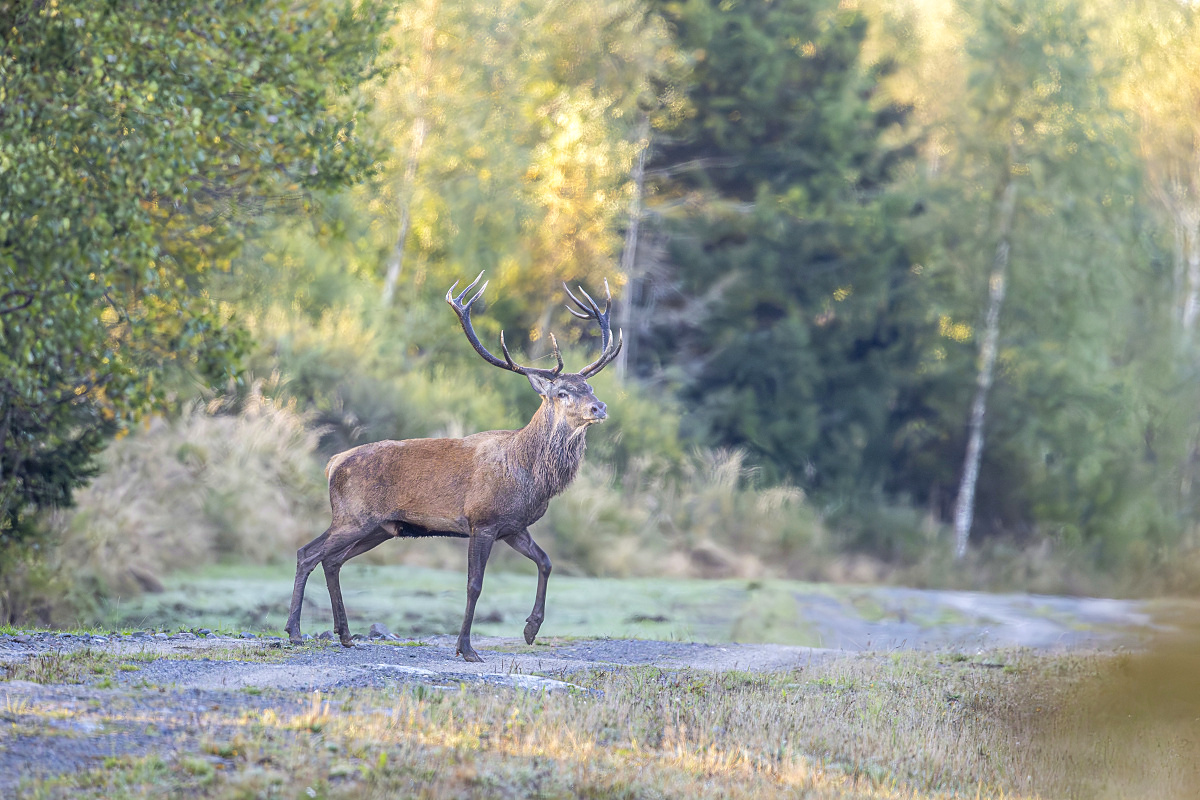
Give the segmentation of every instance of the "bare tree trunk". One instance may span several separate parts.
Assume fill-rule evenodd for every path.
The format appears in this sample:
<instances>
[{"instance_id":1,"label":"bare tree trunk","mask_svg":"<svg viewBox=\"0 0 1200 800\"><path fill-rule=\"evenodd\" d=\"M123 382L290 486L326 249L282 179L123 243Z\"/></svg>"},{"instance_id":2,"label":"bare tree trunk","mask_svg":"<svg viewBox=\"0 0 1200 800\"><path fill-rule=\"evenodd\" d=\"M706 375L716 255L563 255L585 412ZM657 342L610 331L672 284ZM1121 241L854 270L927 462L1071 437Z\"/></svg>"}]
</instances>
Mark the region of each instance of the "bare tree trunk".
<instances>
[{"instance_id":1,"label":"bare tree trunk","mask_svg":"<svg viewBox=\"0 0 1200 800\"><path fill-rule=\"evenodd\" d=\"M1190 345L1196 326L1197 316L1200 315L1200 209L1189 209L1187 213L1181 214L1176 224L1177 228L1183 227L1182 239L1186 246L1185 292L1181 318L1184 341Z\"/></svg>"},{"instance_id":2,"label":"bare tree trunk","mask_svg":"<svg viewBox=\"0 0 1200 800\"><path fill-rule=\"evenodd\" d=\"M391 305L404 262L406 244L411 223L411 206L415 193L415 181L428 129L428 121L426 115L432 68L432 59L440 0L434 0L430 8L429 17L423 37L421 62L419 69L420 80L418 88L417 117L414 121L408 156L401 186L398 191L400 220L395 244L387 265L381 301L385 308Z\"/></svg>"},{"instance_id":3,"label":"bare tree trunk","mask_svg":"<svg viewBox=\"0 0 1200 800\"><path fill-rule=\"evenodd\" d=\"M630 202L629 219L625 235L620 268L626 280L616 300L615 310L618 328L625 332L626 343L619 354L615 363L618 380L624 381L628 367L628 357L633 345L634 329L632 322L632 304L638 278L635 273L645 179L645 164L649 147L649 116L643 112L639 120L637 134L640 149L632 167L631 176L634 186L634 192Z\"/></svg>"},{"instance_id":4,"label":"bare tree trunk","mask_svg":"<svg viewBox=\"0 0 1200 800\"><path fill-rule=\"evenodd\" d=\"M1005 297L1010 248L1010 240L1015 204L1017 184L1010 176L1002 195L999 211L999 234L992 271L989 277L989 295L984 334L980 347L980 360L976 391L970 412L968 444L954 513L955 559L960 559L965 555L971 526L973 521L975 494L983 446L983 433L988 395L992 384L997 349L1000 311Z\"/></svg>"},{"instance_id":5,"label":"bare tree trunk","mask_svg":"<svg viewBox=\"0 0 1200 800\"><path fill-rule=\"evenodd\" d=\"M1185 255L1186 249L1186 236L1183 223L1178 214L1172 213L1173 222L1172 229L1174 236L1172 283L1173 296L1172 318L1178 316L1182 320L1182 309L1184 304L1181 299L1184 294L1184 279L1186 259Z\"/></svg>"},{"instance_id":6,"label":"bare tree trunk","mask_svg":"<svg viewBox=\"0 0 1200 800\"><path fill-rule=\"evenodd\" d=\"M1190 204L1181 189L1176 196L1178 204L1175 208L1176 272L1182 274L1182 284L1179 288L1183 296L1180 319L1181 328L1179 350L1187 358L1196 358L1195 330L1200 309L1200 207ZM1185 502L1189 502L1194 488L1197 465L1200 461L1200 440L1193 434L1191 446L1181 465L1180 493Z\"/></svg>"}]
</instances>

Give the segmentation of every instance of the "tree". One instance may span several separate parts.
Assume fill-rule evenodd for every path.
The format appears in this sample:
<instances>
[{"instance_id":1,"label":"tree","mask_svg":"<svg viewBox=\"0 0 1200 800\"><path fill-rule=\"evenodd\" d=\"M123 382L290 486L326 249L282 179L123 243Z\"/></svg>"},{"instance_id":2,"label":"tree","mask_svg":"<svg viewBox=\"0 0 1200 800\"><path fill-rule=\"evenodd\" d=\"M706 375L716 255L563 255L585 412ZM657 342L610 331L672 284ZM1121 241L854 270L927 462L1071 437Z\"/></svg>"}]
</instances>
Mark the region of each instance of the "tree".
<instances>
[{"instance_id":1,"label":"tree","mask_svg":"<svg viewBox=\"0 0 1200 800\"><path fill-rule=\"evenodd\" d=\"M207 274L227 268L250 222L263 212L307 209L312 192L344 185L362 176L373 156L355 134L355 107L334 101L332 92L344 95L366 75L382 15L371 3L289 2L282 0L95 3L56 0L49 2L0 2L0 196L5 199L0 215L0 536L11 539L25 536L28 509L67 503L73 490L92 473L91 458L113 433L164 399L164 385L180 373L211 382L235 370L243 339L228 312L209 300L204 289Z\"/></svg>"},{"instance_id":2,"label":"tree","mask_svg":"<svg viewBox=\"0 0 1200 800\"><path fill-rule=\"evenodd\" d=\"M956 118L956 135L943 143L949 152L946 174L938 177L940 203L955 202L939 218L931 258L949 292L941 297L966 334L946 336L958 364L974 373L974 389L967 416L967 436L953 512L956 558L964 556L975 513L977 484L989 460L985 444L990 435L1001 442L991 464L996 474L990 486L992 517L1016 528L1036 520L1078 530L1087 515L1076 469L1110 447L1129 448L1125 426L1095 422L1105 433L1092 435L1084 448L1058 423L1112 413L1112 389L1128 379L1113 363L1129 332L1131 281L1137 277L1136 229L1130 212L1136 179L1126 122L1107 97L1112 76L1097 49L1091 21L1076 3L1032 3L1021 0L985 0L962 5L973 27L967 37L965 83L960 104L946 107ZM958 291L974 292L987 299L971 313ZM999 420L988 414L996 389L1005 397ZM960 361L974 340L978 348L974 365ZM1005 300L1015 295L1015 308L1010 314ZM1075 483L1066 493L1060 480ZM993 385L998 363L1000 384Z\"/></svg>"},{"instance_id":3,"label":"tree","mask_svg":"<svg viewBox=\"0 0 1200 800\"><path fill-rule=\"evenodd\" d=\"M1172 287L1181 343L1192 348L1200 310L1200 115L1200 73L1194 68L1200 55L1200 11L1192 4L1151 0L1127 6L1120 27L1134 44L1129 66L1118 89L1118 99L1139 121L1139 147L1147 169L1147 184L1153 199L1167 220L1174 240Z\"/></svg>"},{"instance_id":4,"label":"tree","mask_svg":"<svg viewBox=\"0 0 1200 800\"><path fill-rule=\"evenodd\" d=\"M551 324L569 319L562 307L560 281L567 278L598 287L606 277L618 282L613 267L628 201L629 167L636 154L637 102L668 43L661 23L637 0L555 3L542 0L506 0L500 3L442 3L433 1L404 8L391 34L398 41L396 74L380 89L377 118L398 156L389 161L368 209L399 234L389 243L383 291L413 295L430 280L438 297L453 280L488 269L492 298L509 297L489 316L507 327L510 344L518 345L522 330L539 349Z\"/></svg>"},{"instance_id":5,"label":"tree","mask_svg":"<svg viewBox=\"0 0 1200 800\"><path fill-rule=\"evenodd\" d=\"M696 433L713 445L745 447L773 478L790 476L811 488L844 495L881 488L890 458L890 429L906 412L916 371L918 329L929 325L917 310L922 285L897 234L913 205L891 190L897 173L916 151L904 127L908 110L889 101L879 90L891 63L864 63L867 17L836 2L797 0L773 3L723 4L695 1L662 6L683 53L691 53L691 75L680 87L685 108L680 124L657 138L646 173L658 226L666 232L679 291L673 307L662 313L664 324L639 352L643 373L658 365L682 384L683 395L695 410Z\"/></svg>"}]
</instances>

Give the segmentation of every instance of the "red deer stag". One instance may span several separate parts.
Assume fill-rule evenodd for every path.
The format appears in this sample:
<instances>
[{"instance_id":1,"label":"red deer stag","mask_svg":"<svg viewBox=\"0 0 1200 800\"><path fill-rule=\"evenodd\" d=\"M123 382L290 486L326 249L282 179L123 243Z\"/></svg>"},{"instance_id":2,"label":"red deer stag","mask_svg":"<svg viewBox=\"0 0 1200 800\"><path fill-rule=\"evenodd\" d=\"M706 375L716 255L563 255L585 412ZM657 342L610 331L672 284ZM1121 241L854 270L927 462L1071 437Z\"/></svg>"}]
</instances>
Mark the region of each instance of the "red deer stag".
<instances>
[{"instance_id":1,"label":"red deer stag","mask_svg":"<svg viewBox=\"0 0 1200 800\"><path fill-rule=\"evenodd\" d=\"M446 536L468 538L467 604L455 652L469 661L482 661L470 642L472 621L492 545L499 539L537 564L539 574L534 606L523 632L526 642L532 644L544 618L545 593L552 562L532 538L527 528L544 515L550 499L571 484L583 459L586 428L607 418L606 405L597 398L587 381L616 357L624 341L620 333L614 343L609 322L610 296L607 285L604 311L580 288L586 302L563 288L583 313L567 307L578 318L596 320L601 331L601 355L578 373L562 373L564 365L555 339L550 335L557 366L553 369L528 368L514 362L500 333L502 359L489 352L477 338L470 320L471 308L487 288L487 283L467 302L462 302L482 278L482 274L456 297L457 281L445 297L455 310L468 341L489 364L524 375L543 400L530 422L521 430L481 432L461 438L418 439L369 443L335 455L326 466L333 520L327 531L298 550L295 584L286 629L292 642L301 642L300 616L306 580L318 563L322 564L331 601L334 625L343 647L353 647L339 582L341 565L389 539L399 537Z\"/></svg>"}]
</instances>

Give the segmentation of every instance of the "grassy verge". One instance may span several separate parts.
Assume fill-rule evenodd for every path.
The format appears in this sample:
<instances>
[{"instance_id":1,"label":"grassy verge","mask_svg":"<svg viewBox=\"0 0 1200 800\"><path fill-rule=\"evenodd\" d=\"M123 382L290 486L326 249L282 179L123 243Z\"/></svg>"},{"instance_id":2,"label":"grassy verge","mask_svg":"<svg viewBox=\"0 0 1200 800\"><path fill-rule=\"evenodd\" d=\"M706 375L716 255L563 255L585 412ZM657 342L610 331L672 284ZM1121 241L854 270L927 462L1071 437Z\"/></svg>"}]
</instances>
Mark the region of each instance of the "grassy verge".
<instances>
[{"instance_id":1,"label":"grassy verge","mask_svg":"<svg viewBox=\"0 0 1200 800\"><path fill-rule=\"evenodd\" d=\"M161 653L151 649L128 652L111 652L85 647L77 650L53 651L32 655L25 659L0 662L0 680L25 681L42 684L97 684L104 688L111 688L111 683L105 686L105 679L119 672L132 672L140 669L140 665L166 657ZM282 649L256 645L212 647L195 653L173 652L168 657L173 660L191 661L208 660L231 660L259 663L275 663L285 660L287 653Z\"/></svg>"},{"instance_id":2,"label":"grassy verge","mask_svg":"<svg viewBox=\"0 0 1200 800\"><path fill-rule=\"evenodd\" d=\"M1061 797L1189 797L1200 780L1200 743L1194 735L1200 695L1194 687L1195 650L1120 657L1043 657L1013 652L976 660L917 654L849 658L799 671L765 674L670 671L648 668L599 671L572 677L595 694L542 694L482 687L440 691L418 686L283 698L249 709L236 702L216 703L186 731L177 730L147 757L110 757L102 768L24 784L25 796L37 798L246 797L733 797L797 796L820 798ZM40 716L62 718L62 709L10 705L5 716L27 733ZM117 730L127 723L120 710L93 709L102 730ZM150 730L170 728L143 707L135 723Z\"/></svg>"},{"instance_id":3,"label":"grassy verge","mask_svg":"<svg viewBox=\"0 0 1200 800\"><path fill-rule=\"evenodd\" d=\"M550 581L543 637L612 637L712 643L767 643L856 649L902 639L907 647L938 646L980 629L1012 626L1012 614L1027 615L1069 634L1086 632L1070 605L1047 605L1043 611L1033 610L1034 600L1000 608L982 601L969 605L930 595L866 587L774 579L586 578L555 574ZM163 592L142 594L108 604L98 622L109 629L154 627L167 630L206 628L225 631L268 631L278 635L286 622L294 573L290 566L213 566L197 572L169 576ZM401 636L420 637L457 632L465 601L465 571L354 562L344 567L341 583L353 632L365 634L372 623L380 622ZM476 613L474 631L483 636L518 637L532 606L537 580L524 559L502 551L490 567ZM332 627L329 600L319 569L308 582L302 630L313 635ZM1092 618L1095 631L1107 630L1103 618ZM1162 614L1171 613L1172 604L1160 603ZM420 547L422 543L401 543L397 547ZM1195 605L1176 604L1193 614Z\"/></svg>"}]
</instances>

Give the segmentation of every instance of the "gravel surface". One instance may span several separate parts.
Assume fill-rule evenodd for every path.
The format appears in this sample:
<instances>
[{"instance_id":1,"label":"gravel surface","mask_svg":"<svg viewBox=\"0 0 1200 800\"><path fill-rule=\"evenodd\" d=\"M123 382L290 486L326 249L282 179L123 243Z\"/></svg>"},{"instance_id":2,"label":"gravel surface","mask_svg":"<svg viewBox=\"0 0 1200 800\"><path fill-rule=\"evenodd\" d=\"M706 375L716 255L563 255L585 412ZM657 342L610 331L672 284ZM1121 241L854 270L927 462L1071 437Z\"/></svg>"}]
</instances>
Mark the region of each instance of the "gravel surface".
<instances>
[{"instance_id":1,"label":"gravel surface","mask_svg":"<svg viewBox=\"0 0 1200 800\"><path fill-rule=\"evenodd\" d=\"M197 737L221 738L223 721L266 706L282 715L299 713L311 703L311 692L365 687L384 688L416 683L436 688L504 686L536 691L586 691L571 683L572 675L586 669L652 665L660 668L758 671L799 669L824 660L903 649L935 649L974 653L1014 646L1054 651L1135 646L1141 636L1155 629L1148 607L1138 602L1038 596L872 589L870 608L857 613L819 596L806 597L806 615L830 647L818 648L764 644L706 644L625 639L545 640L531 647L518 638L473 637L485 662L472 664L454 656L454 635L404 641L379 625L353 649L319 637L297 647L281 639L248 633L216 635L204 629L186 632L147 631L90 635L41 632L0 635L0 675L28 676L35 665L54 663L57 654L96 654L109 665L99 674L83 672L62 683L17 680L0 681L0 799L18 795L21 780L101 766L109 756L195 751Z\"/></svg>"}]
</instances>

